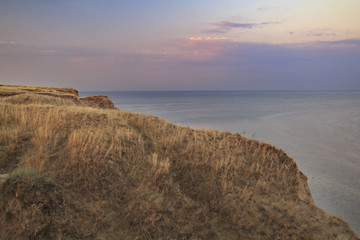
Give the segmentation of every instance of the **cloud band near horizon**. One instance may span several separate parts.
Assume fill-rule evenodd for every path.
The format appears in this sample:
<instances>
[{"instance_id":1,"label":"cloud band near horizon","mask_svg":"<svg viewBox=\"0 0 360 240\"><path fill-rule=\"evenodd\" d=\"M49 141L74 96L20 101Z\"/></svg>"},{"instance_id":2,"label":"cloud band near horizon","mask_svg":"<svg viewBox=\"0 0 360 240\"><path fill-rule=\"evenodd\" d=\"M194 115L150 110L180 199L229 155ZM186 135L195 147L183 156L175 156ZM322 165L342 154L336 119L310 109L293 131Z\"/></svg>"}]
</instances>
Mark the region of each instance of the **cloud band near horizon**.
<instances>
[{"instance_id":1,"label":"cloud band near horizon","mask_svg":"<svg viewBox=\"0 0 360 240\"><path fill-rule=\"evenodd\" d=\"M253 43L232 41L225 38L208 38L193 37L188 39L177 39L168 41L163 45L164 49L142 51L128 54L81 48L71 50L59 48L48 50L30 46L16 44L0 47L0 69L3 79L9 78L1 82L9 84L26 84L30 82L40 85L46 85L53 83L58 86L73 86L82 90L230 90L277 90L300 89L309 90L360 89L360 82L358 78L360 74L360 39L353 39L297 44L279 44Z\"/></svg>"}]
</instances>

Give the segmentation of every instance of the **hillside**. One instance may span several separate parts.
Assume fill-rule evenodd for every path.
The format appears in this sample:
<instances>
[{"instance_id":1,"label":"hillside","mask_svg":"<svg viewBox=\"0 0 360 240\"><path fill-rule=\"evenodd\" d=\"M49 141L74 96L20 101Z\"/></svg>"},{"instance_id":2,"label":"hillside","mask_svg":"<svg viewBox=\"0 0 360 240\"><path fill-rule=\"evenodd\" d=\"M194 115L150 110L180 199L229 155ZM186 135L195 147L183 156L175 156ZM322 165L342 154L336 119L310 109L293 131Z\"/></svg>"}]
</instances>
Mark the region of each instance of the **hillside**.
<instances>
[{"instance_id":1,"label":"hillside","mask_svg":"<svg viewBox=\"0 0 360 240\"><path fill-rule=\"evenodd\" d=\"M328 214L314 205L307 183L307 177L300 172L294 160L272 145L245 138L238 134L209 130L199 130L178 126L152 116L131 113L117 109L106 96L80 98L76 90L69 88L37 87L0 85L0 239L230 239L360 239L341 218Z\"/></svg>"}]
</instances>

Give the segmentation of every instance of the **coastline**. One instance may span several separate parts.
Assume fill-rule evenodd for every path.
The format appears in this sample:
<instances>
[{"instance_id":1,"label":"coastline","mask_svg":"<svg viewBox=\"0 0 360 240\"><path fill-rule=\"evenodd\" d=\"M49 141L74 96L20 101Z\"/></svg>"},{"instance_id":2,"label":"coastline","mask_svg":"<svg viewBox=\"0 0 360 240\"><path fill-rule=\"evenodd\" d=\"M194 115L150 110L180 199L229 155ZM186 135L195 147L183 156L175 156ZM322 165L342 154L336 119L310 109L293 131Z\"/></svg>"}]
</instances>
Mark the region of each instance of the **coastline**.
<instances>
[{"instance_id":1,"label":"coastline","mask_svg":"<svg viewBox=\"0 0 360 240\"><path fill-rule=\"evenodd\" d=\"M330 216L313 205L311 195L306 182L306 177L299 171L295 162L282 151L268 144L245 138L237 134L208 130L195 130L185 127L177 126L152 116L131 113L111 108L104 109L99 98L91 98L91 103L80 101L76 93L59 101L58 97L26 92L7 97L2 110L7 115L2 115L5 126L15 123L20 124L24 133L29 134L29 140L24 142L27 151L13 159L34 168L45 177L37 177L38 189L43 195L51 198L56 207L62 201L62 209L67 209L76 220L74 224L84 224L79 230L87 234L86 227L92 226L100 232L90 233L97 236L104 234L115 234L107 231L115 228L116 236L156 236L161 239L167 236L197 236L201 239L205 237L235 239L240 236L252 239L260 237L282 237L301 236L308 238L323 236L348 236L353 239L358 239L346 223L337 217ZM19 191L28 183L28 178L21 175L13 175L5 181L2 193L4 197L2 203L3 209L19 200L12 195L12 187L10 179L16 177ZM121 230L117 224L109 221L115 218L99 220L100 211L116 211L128 217L118 219L127 230ZM30 157L29 152L34 151L28 141L36 145L38 141L46 141L44 152L35 159ZM98 219L100 223L88 221L84 217L93 204L100 201L105 201L99 210L93 208L92 219ZM68 221L67 216L51 207L50 220L57 216L64 222ZM54 185L61 188L51 188L50 195L43 187L49 176L55 181ZM0 222L8 234L14 234L11 227L7 221ZM30 122L23 117L29 115L33 120L36 115L40 122ZM21 219L12 219L12 224L21 224ZM21 110L23 118L18 119L15 113ZM142 225L132 226L140 220L144 221ZM66 202L70 195L77 199ZM85 203L83 196L88 197L90 203ZM43 124L49 128L43 133ZM109 224L110 228L104 228L102 224ZM153 221L161 228L154 228ZM72 230L64 228L69 235ZM54 122L64 127L53 126ZM75 211L81 212L75 218ZM38 210L37 216L43 216Z\"/></svg>"},{"instance_id":2,"label":"coastline","mask_svg":"<svg viewBox=\"0 0 360 240\"><path fill-rule=\"evenodd\" d=\"M131 112L139 112L157 116L180 125L203 129L217 129L234 133L239 133L246 137L269 143L281 149L294 158L300 170L308 176L308 183L316 205L334 215L343 217L355 231L360 232L360 205L359 199L360 189L358 183L359 176L358 157L360 153L357 146L357 140L360 136L358 129L360 96L359 92L283 92L210 92L125 92L95 92L91 94L108 94L116 106Z\"/></svg>"}]
</instances>

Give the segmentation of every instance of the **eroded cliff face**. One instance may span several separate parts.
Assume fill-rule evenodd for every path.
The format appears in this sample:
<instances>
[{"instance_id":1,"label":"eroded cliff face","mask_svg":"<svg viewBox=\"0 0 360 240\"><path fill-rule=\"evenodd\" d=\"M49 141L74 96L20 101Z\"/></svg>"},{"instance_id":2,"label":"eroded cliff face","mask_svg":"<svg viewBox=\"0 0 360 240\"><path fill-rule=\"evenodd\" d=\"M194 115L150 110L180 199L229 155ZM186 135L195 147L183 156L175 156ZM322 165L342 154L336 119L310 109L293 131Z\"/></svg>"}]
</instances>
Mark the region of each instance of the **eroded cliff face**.
<instances>
[{"instance_id":1,"label":"eroded cliff face","mask_svg":"<svg viewBox=\"0 0 360 240\"><path fill-rule=\"evenodd\" d=\"M79 99L80 101L81 102L87 105L87 106L96 107L107 109L114 109L115 107L112 101L106 96L99 95L101 96L92 96L84 97Z\"/></svg>"},{"instance_id":2,"label":"eroded cliff face","mask_svg":"<svg viewBox=\"0 0 360 240\"><path fill-rule=\"evenodd\" d=\"M183 239L358 239L347 223L337 217L328 214L314 205L305 175L300 172L294 160L281 150L269 144L245 138L241 135L212 130L197 130L172 124L156 117L130 113L116 109L111 101L105 96L79 98L76 89L14 86L0 86L0 236L12 239Z\"/></svg>"},{"instance_id":3,"label":"eroded cliff face","mask_svg":"<svg viewBox=\"0 0 360 240\"><path fill-rule=\"evenodd\" d=\"M299 183L298 194L299 199L300 199L308 203L314 204L314 202L308 185L307 180L308 179L306 175L304 175L300 170L298 173L298 179Z\"/></svg>"}]
</instances>

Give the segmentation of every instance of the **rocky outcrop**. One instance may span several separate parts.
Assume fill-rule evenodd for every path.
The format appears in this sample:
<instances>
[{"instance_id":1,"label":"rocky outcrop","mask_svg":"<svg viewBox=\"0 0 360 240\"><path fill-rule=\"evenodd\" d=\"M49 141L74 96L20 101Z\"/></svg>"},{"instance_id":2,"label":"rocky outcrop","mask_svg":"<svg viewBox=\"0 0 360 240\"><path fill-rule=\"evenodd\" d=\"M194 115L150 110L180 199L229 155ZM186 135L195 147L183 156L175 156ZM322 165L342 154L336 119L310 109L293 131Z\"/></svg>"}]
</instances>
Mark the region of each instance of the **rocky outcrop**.
<instances>
[{"instance_id":1,"label":"rocky outcrop","mask_svg":"<svg viewBox=\"0 0 360 240\"><path fill-rule=\"evenodd\" d=\"M97 107L105 109L114 109L115 107L113 103L107 96L100 95L98 96L92 96L84 97L79 99L81 103L83 103L88 106L93 107Z\"/></svg>"}]
</instances>

